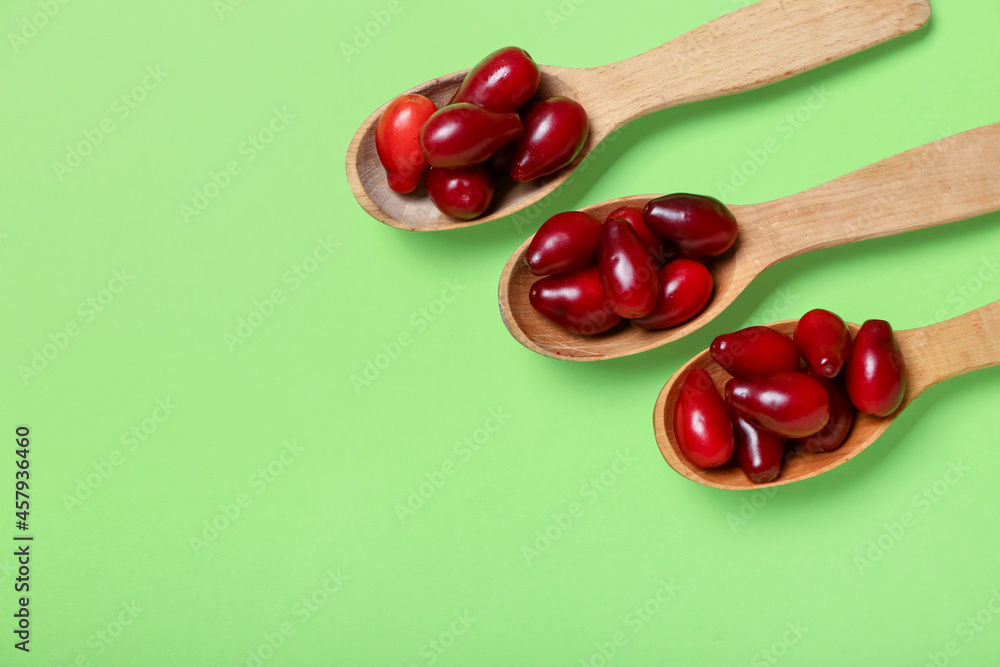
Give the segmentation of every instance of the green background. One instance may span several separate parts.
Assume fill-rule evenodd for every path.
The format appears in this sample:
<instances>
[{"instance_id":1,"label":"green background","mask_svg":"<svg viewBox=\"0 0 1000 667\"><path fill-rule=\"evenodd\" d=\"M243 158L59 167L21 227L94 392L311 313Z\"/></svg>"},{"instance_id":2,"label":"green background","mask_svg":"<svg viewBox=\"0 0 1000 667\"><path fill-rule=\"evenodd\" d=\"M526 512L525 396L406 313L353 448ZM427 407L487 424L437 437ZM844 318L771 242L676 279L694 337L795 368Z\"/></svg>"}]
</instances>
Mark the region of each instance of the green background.
<instances>
[{"instance_id":1,"label":"green background","mask_svg":"<svg viewBox=\"0 0 1000 667\"><path fill-rule=\"evenodd\" d=\"M864 456L821 477L772 492L724 492L690 483L665 464L652 438L651 408L666 378L718 333L826 307L853 321L883 317L900 330L953 317L999 298L1000 214L799 257L764 272L722 317L684 341L634 357L589 364L553 361L519 346L500 323L495 291L503 262L548 214L628 194L685 191L718 195L750 152L774 137L781 149L724 200L738 205L783 197L936 138L1000 120L1000 6L993 0L934 0L930 24L915 34L764 89L662 112L631 123L546 209L454 232L415 235L384 226L363 213L347 185L343 158L354 131L376 106L423 80L470 66L499 45L522 45L541 63L587 67L627 58L747 4L730 0L473 4L443 0L384 2L53 2L40 30L24 28L46 3L16 0L1 7L0 277L2 310L0 422L8 449L0 459L5 545L13 534L14 429L31 427L31 654L13 649L14 546L0 548L1 665L759 665L930 664L993 665L1000 650L1000 587L997 489L1000 369L983 370L929 390ZM238 169L195 216L182 212L230 161ZM808 104L816 86L829 95L790 136L778 124ZM375 16L390 19L357 53L343 50ZM90 134L101 140L66 173L56 166ZM269 126L277 111L286 118L261 151L242 143ZM411 337L394 358L380 357L402 333ZM409 515L399 511L421 488L428 497ZM241 318L260 324L236 344Z\"/></svg>"}]
</instances>

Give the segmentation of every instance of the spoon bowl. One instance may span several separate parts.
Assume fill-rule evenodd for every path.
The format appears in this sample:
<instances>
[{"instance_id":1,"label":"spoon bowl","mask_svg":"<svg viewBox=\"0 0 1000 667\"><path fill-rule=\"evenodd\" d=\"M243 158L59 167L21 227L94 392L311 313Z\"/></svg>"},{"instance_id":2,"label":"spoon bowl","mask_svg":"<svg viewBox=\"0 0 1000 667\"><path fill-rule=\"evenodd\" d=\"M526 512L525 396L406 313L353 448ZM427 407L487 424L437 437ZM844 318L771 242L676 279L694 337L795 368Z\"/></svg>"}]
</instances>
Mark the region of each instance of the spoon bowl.
<instances>
[{"instance_id":1,"label":"spoon bowl","mask_svg":"<svg viewBox=\"0 0 1000 667\"><path fill-rule=\"evenodd\" d=\"M533 237L526 240L514 253L505 266L500 280L499 303L502 320L513 336L526 347L544 355L555 358L588 361L614 358L649 350L686 336L720 314L757 274L747 267L749 254L746 249L749 242L743 227L749 214L742 210L752 207L732 206L731 210L740 222L740 234L733 246L724 254L707 262L713 276L714 290L708 305L698 316L679 326L661 330L647 330L631 325L625 321L605 333L594 335L582 335L569 332L543 316L530 306L528 295L532 285L539 277L531 273L525 261L527 249ZM618 198L580 209L600 220L604 221L609 213L622 206L633 206L641 209L649 199L658 196L650 194Z\"/></svg>"},{"instance_id":2,"label":"spoon bowl","mask_svg":"<svg viewBox=\"0 0 1000 667\"><path fill-rule=\"evenodd\" d=\"M388 102L380 107L365 120L352 141L348 154L348 177L357 200L370 215L391 226L410 231L435 231L459 228L479 224L506 215L511 207L524 208L539 200L567 179L572 170L608 133L591 119L591 130L586 143L578 156L569 167L551 175L523 183L517 183L507 179L497 179L491 213L471 221L459 221L443 215L430 200L423 182L413 192L406 194L397 193L388 188L385 171L378 158L375 145L375 129ZM432 100L438 108L447 105L469 70L464 70L427 82L402 94L420 94ZM579 100L580 96L564 76L566 69L542 65L538 92L544 98L560 95Z\"/></svg>"},{"instance_id":3,"label":"spoon bowl","mask_svg":"<svg viewBox=\"0 0 1000 667\"><path fill-rule=\"evenodd\" d=\"M501 316L510 333L524 346L548 357L586 361L606 359L638 353L678 340L712 321L765 269L785 259L819 249L936 226L1000 210L1000 122L943 138L885 159L798 194L759 204L729 206L739 224L739 235L732 249L708 262L716 285L707 307L692 320L673 328L647 331L624 322L606 333L590 336L574 334L549 321L531 307L527 295L536 278L523 260L531 237L514 252L501 274L498 297ZM628 205L642 208L654 195L640 195L611 200L580 209L603 221L616 207Z\"/></svg>"},{"instance_id":4,"label":"spoon bowl","mask_svg":"<svg viewBox=\"0 0 1000 667\"><path fill-rule=\"evenodd\" d=\"M563 183L578 164L611 133L633 119L669 107L758 88L820 66L913 31L925 23L931 11L927 0L829 0L820 4L812 0L762 0L724 16L642 54L610 65L587 68L567 68L541 64L538 97L561 95L577 100L589 114L590 132L585 145L572 164L554 174L522 184L499 178L489 214L470 221L457 221L438 212L421 184L413 193L399 194L390 190L376 152L374 138L376 125L388 102L376 109L360 126L347 149L347 177L357 201L370 215L390 226L411 231L435 231L468 227L506 216L535 203ZM426 82L405 92L427 96L440 108L449 102L468 69Z\"/></svg>"},{"instance_id":5,"label":"spoon bowl","mask_svg":"<svg viewBox=\"0 0 1000 667\"><path fill-rule=\"evenodd\" d=\"M846 440L839 448L831 452L812 454L798 451L788 454L777 479L766 484L756 484L747 479L739 466L731 464L711 469L698 468L688 461L679 448L674 430L673 408L680 394L683 378L693 369L705 369L712 377L721 395L730 376L712 358L707 348L683 365L667 382L658 396L653 413L653 427L659 449L670 466L683 476L704 485L727 490L749 490L781 485L810 478L839 466L858 455L878 439L907 406L929 387L957 375L1000 364L1000 300L979 309L947 321L925 327L894 332L907 369L907 387L899 408L892 414L883 418L858 412ZM786 320L767 325L790 337L795 328L796 320ZM858 324L848 323L853 336L859 328Z\"/></svg>"}]
</instances>

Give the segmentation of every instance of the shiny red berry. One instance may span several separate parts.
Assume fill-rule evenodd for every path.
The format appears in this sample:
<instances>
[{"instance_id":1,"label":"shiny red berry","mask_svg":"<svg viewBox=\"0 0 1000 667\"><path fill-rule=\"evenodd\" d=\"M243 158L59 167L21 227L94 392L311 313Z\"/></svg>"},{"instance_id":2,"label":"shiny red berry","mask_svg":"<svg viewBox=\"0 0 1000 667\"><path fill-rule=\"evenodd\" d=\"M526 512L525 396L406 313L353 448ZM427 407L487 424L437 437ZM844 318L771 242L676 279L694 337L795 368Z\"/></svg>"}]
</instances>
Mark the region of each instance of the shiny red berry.
<instances>
[{"instance_id":1,"label":"shiny red berry","mask_svg":"<svg viewBox=\"0 0 1000 667\"><path fill-rule=\"evenodd\" d=\"M540 78L539 68L527 52L517 47L505 47L491 53L471 69L451 100L451 104L463 102L476 104L492 111L515 111L529 100L537 89Z\"/></svg>"},{"instance_id":2,"label":"shiny red berry","mask_svg":"<svg viewBox=\"0 0 1000 667\"><path fill-rule=\"evenodd\" d=\"M536 281L529 290L529 302L535 310L550 320L573 333L591 335L604 332L618 324L622 320L611 308L609 303L603 293L597 267L592 266L578 271L547 276Z\"/></svg>"},{"instance_id":3,"label":"shiny red berry","mask_svg":"<svg viewBox=\"0 0 1000 667\"><path fill-rule=\"evenodd\" d=\"M732 246L737 236L737 223L734 216L724 204L711 197L681 193L661 196L647 202L643 214L648 227L657 236L671 243L685 256L708 257L720 255Z\"/></svg>"},{"instance_id":4,"label":"shiny red berry","mask_svg":"<svg viewBox=\"0 0 1000 667\"><path fill-rule=\"evenodd\" d=\"M825 426L830 416L830 406L827 391L818 380L803 373L784 371L775 373L747 378L733 378L727 384L725 390L727 401L732 408L758 426L778 435L791 438L803 437L814 434Z\"/></svg>"},{"instance_id":5,"label":"shiny red berry","mask_svg":"<svg viewBox=\"0 0 1000 667\"><path fill-rule=\"evenodd\" d=\"M697 467L708 468L720 466L730 459L734 450L734 432L730 415L708 372L702 369L693 369L686 375L674 408L673 425L679 447L686 458Z\"/></svg>"},{"instance_id":6,"label":"shiny red berry","mask_svg":"<svg viewBox=\"0 0 1000 667\"><path fill-rule=\"evenodd\" d=\"M758 427L741 415L733 413L733 423L736 456L741 468L748 479L757 484L770 482L777 478L780 473L784 455L784 446L785 438L762 429Z\"/></svg>"},{"instance_id":7,"label":"shiny red berry","mask_svg":"<svg viewBox=\"0 0 1000 667\"><path fill-rule=\"evenodd\" d=\"M852 402L860 411L882 417L889 415L897 409L905 395L907 375L905 363L890 325L885 320L868 320L862 324L855 337L845 367L845 381L848 394Z\"/></svg>"},{"instance_id":8,"label":"shiny red berry","mask_svg":"<svg viewBox=\"0 0 1000 667\"><path fill-rule=\"evenodd\" d=\"M801 438L790 440L789 443L809 453L829 452L838 448L846 439L853 423L856 411L848 396L841 378L827 378L815 375L827 391L830 405L830 417L826 425L815 434ZM808 369L807 374L816 373L812 369Z\"/></svg>"},{"instance_id":9,"label":"shiny red berry","mask_svg":"<svg viewBox=\"0 0 1000 667\"><path fill-rule=\"evenodd\" d=\"M438 109L431 100L421 95L407 94L396 98L389 103L380 117L376 127L375 140L376 151L381 162L387 173L388 186L394 191L400 193L409 193L415 189L429 165L420 146L419 137L421 128L427 120Z\"/></svg>"},{"instance_id":10,"label":"shiny red berry","mask_svg":"<svg viewBox=\"0 0 1000 667\"><path fill-rule=\"evenodd\" d=\"M851 334L844 320L830 311L822 309L815 309L808 312L801 317L795 327L793 337L796 346L807 363L820 376L830 378L838 375L850 353L851 343Z\"/></svg>"},{"instance_id":11,"label":"shiny red berry","mask_svg":"<svg viewBox=\"0 0 1000 667\"><path fill-rule=\"evenodd\" d=\"M552 173L570 164L579 153L586 141L590 129L586 112L580 104L568 98L556 96L536 104L525 118L523 132L517 141L511 175L512 180L520 182L529 181Z\"/></svg>"},{"instance_id":12,"label":"shiny red berry","mask_svg":"<svg viewBox=\"0 0 1000 667\"><path fill-rule=\"evenodd\" d=\"M616 313L624 318L640 318L650 313L656 304L658 293L658 272L646 246L625 219L609 219L603 226L598 253L598 263L604 292Z\"/></svg>"},{"instance_id":13,"label":"shiny red berry","mask_svg":"<svg viewBox=\"0 0 1000 667\"><path fill-rule=\"evenodd\" d=\"M580 269L596 262L598 248L601 240L602 226L598 220L586 213L577 211L569 211L556 214L543 223L533 237L525 253L526 263L534 275L547 275Z\"/></svg>"},{"instance_id":14,"label":"shiny red berry","mask_svg":"<svg viewBox=\"0 0 1000 667\"><path fill-rule=\"evenodd\" d=\"M633 325L644 329L661 329L679 325L690 320L703 310L711 297L714 284L711 272L702 264L694 260L681 258L671 262L659 270L659 291L656 304L651 312L644 317L631 320Z\"/></svg>"},{"instance_id":15,"label":"shiny red berry","mask_svg":"<svg viewBox=\"0 0 1000 667\"><path fill-rule=\"evenodd\" d=\"M646 225L641 209L631 206L623 206L612 211L605 219L620 218L627 220L646 245L658 267L662 267L677 257L664 243L661 239L651 232Z\"/></svg>"},{"instance_id":16,"label":"shiny red berry","mask_svg":"<svg viewBox=\"0 0 1000 667\"><path fill-rule=\"evenodd\" d=\"M432 167L445 168L455 168L474 165L485 161L506 144L516 139L521 133L521 119L515 112L494 112L472 104L460 103L443 107L428 118L420 133L420 143L427 161Z\"/></svg>"},{"instance_id":17,"label":"shiny red berry","mask_svg":"<svg viewBox=\"0 0 1000 667\"><path fill-rule=\"evenodd\" d=\"M716 362L734 377L749 377L783 371L797 371L799 366L799 353L792 339L766 326L753 326L731 333L716 336L710 347L710 354Z\"/></svg>"},{"instance_id":18,"label":"shiny red berry","mask_svg":"<svg viewBox=\"0 0 1000 667\"><path fill-rule=\"evenodd\" d=\"M481 164L473 166L453 169L430 168L426 178L426 186L428 194L435 206L445 215L462 220L470 220L481 216L489 207L493 193L493 184L491 176Z\"/></svg>"}]
</instances>

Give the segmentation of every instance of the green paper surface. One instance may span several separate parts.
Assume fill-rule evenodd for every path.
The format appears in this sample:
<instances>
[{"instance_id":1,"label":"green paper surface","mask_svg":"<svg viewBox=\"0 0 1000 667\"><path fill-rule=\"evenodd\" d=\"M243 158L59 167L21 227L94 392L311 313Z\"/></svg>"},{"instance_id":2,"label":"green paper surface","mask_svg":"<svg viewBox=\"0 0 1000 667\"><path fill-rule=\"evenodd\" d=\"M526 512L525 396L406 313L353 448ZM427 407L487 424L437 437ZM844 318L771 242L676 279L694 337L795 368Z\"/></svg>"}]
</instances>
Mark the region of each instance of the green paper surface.
<instances>
[{"instance_id":1,"label":"green paper surface","mask_svg":"<svg viewBox=\"0 0 1000 667\"><path fill-rule=\"evenodd\" d=\"M582 68L635 55L748 3L574 0L480 5L448 0L284 3L230 0L154 3L12 0L1 7L0 300L0 423L7 449L0 459L0 664L57 666L604 665L994 665L1000 650L999 490L1000 369L981 370L930 389L863 456L819 478L770 491L724 492L691 483L664 463L652 435L651 412L659 390L676 369L720 333L825 307L854 322L880 317L901 330L951 318L1000 298L1000 214L801 256L768 270L717 320L683 341L633 357L585 364L547 359L520 346L501 324L496 295L500 271L513 250L550 214L629 194L698 191L737 205L784 197L934 139L1000 120L1000 6L993 0L934 0L930 24L913 34L763 89L660 112L633 122L557 196L517 216L449 233L400 232L369 217L352 198L343 162L355 129L381 103L424 80L468 67L500 45L521 45L542 63ZM15 529L16 428L30 428L30 518L27 532ZM30 593L19 592L15 536L30 535ZM19 597L30 597L30 653L15 649ZM753 168L744 164L769 141L779 149Z\"/></svg>"}]
</instances>

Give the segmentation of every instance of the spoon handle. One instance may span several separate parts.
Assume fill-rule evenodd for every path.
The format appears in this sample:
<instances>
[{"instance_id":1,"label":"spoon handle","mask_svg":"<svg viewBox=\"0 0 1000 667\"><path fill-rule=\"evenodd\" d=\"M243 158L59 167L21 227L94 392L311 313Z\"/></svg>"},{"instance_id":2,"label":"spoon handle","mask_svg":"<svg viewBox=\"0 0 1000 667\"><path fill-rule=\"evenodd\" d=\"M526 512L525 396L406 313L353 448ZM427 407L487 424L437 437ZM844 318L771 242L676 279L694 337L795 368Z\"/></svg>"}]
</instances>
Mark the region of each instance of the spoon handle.
<instances>
[{"instance_id":1,"label":"spoon handle","mask_svg":"<svg viewBox=\"0 0 1000 667\"><path fill-rule=\"evenodd\" d=\"M915 30L926 22L930 14L929 0L762 0L723 16L642 54L617 63L589 69L586 74L597 79L590 88L600 98L584 103L587 109L600 107L617 126L660 109L762 87L847 56Z\"/></svg>"},{"instance_id":2,"label":"spoon handle","mask_svg":"<svg viewBox=\"0 0 1000 667\"><path fill-rule=\"evenodd\" d=\"M1000 209L1000 123L994 123L934 141L867 166L801 193L750 207L765 220L766 231L760 240L761 261L767 265L814 250L931 227L983 215Z\"/></svg>"},{"instance_id":3,"label":"spoon handle","mask_svg":"<svg viewBox=\"0 0 1000 667\"><path fill-rule=\"evenodd\" d=\"M1000 364L1000 299L966 314L932 325L898 332L897 336L904 358L919 356L921 362L910 364L915 370L911 373L908 384L906 403L929 387L962 374Z\"/></svg>"}]
</instances>

